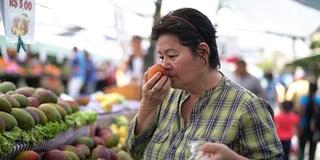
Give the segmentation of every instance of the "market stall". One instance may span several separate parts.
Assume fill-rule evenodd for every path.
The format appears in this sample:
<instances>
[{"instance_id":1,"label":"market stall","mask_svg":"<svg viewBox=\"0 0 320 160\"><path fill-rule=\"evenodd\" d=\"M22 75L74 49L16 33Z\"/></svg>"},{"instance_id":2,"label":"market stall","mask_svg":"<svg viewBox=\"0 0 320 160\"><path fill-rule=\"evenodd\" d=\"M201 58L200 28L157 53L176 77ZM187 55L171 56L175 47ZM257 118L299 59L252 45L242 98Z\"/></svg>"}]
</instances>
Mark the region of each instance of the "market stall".
<instances>
[{"instance_id":1,"label":"market stall","mask_svg":"<svg viewBox=\"0 0 320 160\"><path fill-rule=\"evenodd\" d=\"M64 151L64 147L69 146L77 147L80 143L88 146L90 151L90 156L85 158L90 158L91 155L94 156L93 149L100 145L107 149L114 148L117 153L121 150L121 155L118 156L128 155L124 148L124 144L127 134L128 125L130 121L135 115L139 106L139 100L127 100L125 96L115 92L111 93L99 92L86 97L79 97L72 99L65 99L58 97L55 93L48 89L28 87L16 87L15 84L9 81L0 82L0 90L3 94L0 97L1 104L0 111L0 160L13 159L21 154L31 154L26 152L32 152L40 158L49 154L51 157L55 150ZM107 134L103 133L99 130L107 130ZM95 140L100 138L100 143ZM85 141L77 139L86 139ZM39 112L43 113L42 117Z\"/></svg>"}]
</instances>

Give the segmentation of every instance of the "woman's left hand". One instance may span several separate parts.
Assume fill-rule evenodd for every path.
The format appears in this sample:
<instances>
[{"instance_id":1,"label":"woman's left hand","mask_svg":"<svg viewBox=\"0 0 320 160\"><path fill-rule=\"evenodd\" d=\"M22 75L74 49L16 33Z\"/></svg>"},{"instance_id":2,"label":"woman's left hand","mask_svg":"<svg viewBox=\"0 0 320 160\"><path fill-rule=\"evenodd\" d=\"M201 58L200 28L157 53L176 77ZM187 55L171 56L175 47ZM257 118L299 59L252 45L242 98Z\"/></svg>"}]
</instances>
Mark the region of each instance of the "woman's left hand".
<instances>
[{"instance_id":1,"label":"woman's left hand","mask_svg":"<svg viewBox=\"0 0 320 160\"><path fill-rule=\"evenodd\" d=\"M227 146L221 143L205 143L204 145L200 147L200 151L204 152L205 153L209 153L209 158L206 159L210 160L241 160L248 159L238 154L232 150Z\"/></svg>"}]
</instances>

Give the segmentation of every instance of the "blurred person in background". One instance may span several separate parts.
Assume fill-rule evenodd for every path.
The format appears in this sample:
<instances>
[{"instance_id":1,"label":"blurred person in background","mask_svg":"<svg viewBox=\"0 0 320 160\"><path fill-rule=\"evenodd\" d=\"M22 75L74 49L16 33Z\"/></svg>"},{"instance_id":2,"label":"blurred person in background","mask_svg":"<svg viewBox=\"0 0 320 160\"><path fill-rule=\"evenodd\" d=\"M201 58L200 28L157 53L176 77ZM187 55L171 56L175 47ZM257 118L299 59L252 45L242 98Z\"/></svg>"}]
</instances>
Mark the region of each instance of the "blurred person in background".
<instances>
[{"instance_id":1,"label":"blurred person in background","mask_svg":"<svg viewBox=\"0 0 320 160\"><path fill-rule=\"evenodd\" d=\"M79 51L77 47L74 47L73 50L73 58L71 61L71 71L67 86L68 86L67 90L69 95L73 97L76 97L80 95L81 88L82 88L85 82L86 74L86 65L85 58L84 54L80 51Z\"/></svg>"},{"instance_id":2,"label":"blurred person in background","mask_svg":"<svg viewBox=\"0 0 320 160\"><path fill-rule=\"evenodd\" d=\"M130 42L130 48L128 53L128 57L126 57L124 61L119 65L117 73L117 81L119 81L119 85L122 86L128 84L142 85L141 84L142 79L143 75L144 61L145 52L142 48L142 38L139 36L133 36Z\"/></svg>"},{"instance_id":3,"label":"blurred person in background","mask_svg":"<svg viewBox=\"0 0 320 160\"><path fill-rule=\"evenodd\" d=\"M280 104L280 112L277 113L274 118L274 122L276 126L277 133L282 144L284 153L284 160L289 160L290 151L291 147L291 140L295 133L296 133L297 129L300 119L298 115L294 112L292 112L293 105L291 101L285 101L281 103Z\"/></svg>"},{"instance_id":4,"label":"blurred person in background","mask_svg":"<svg viewBox=\"0 0 320 160\"><path fill-rule=\"evenodd\" d=\"M152 40L156 41L157 53L161 61L161 65L166 69L167 74L163 75L159 72L155 73L151 79L147 79L150 70L145 72L142 83L142 97L137 115L131 122L126 143L128 152L132 155L133 159L157 160L178 159L189 159L194 154L188 144L206 142L201 146L200 151L209 155L213 158L230 160L241 159L283 159L282 145L277 135L273 119L273 111L268 102L230 80L219 71L220 64L216 40L216 30L206 15L193 8L182 8L171 12L164 16L152 27Z\"/></svg>"},{"instance_id":5,"label":"blurred person in background","mask_svg":"<svg viewBox=\"0 0 320 160\"><path fill-rule=\"evenodd\" d=\"M63 84L65 89L64 88L64 92L66 92L68 87L68 80L70 76L71 70L71 66L69 61L68 58L64 57L62 63L60 65L61 70L61 74L62 84Z\"/></svg>"},{"instance_id":6,"label":"blurred person in background","mask_svg":"<svg viewBox=\"0 0 320 160\"><path fill-rule=\"evenodd\" d=\"M84 93L89 95L90 94L94 93L96 90L96 85L97 81L96 74L96 68L92 59L90 56L88 51L84 50L85 59L86 65L86 74L85 83L83 87Z\"/></svg>"},{"instance_id":7,"label":"blurred person in background","mask_svg":"<svg viewBox=\"0 0 320 160\"><path fill-rule=\"evenodd\" d=\"M106 64L107 65L106 70L106 75L105 86L112 86L116 85L116 72L117 68L115 64L111 61L107 61Z\"/></svg>"},{"instance_id":8,"label":"blurred person in background","mask_svg":"<svg viewBox=\"0 0 320 160\"><path fill-rule=\"evenodd\" d=\"M236 68L231 78L232 80L242 86L246 89L250 91L259 97L263 98L265 97L264 92L264 90L259 79L253 75L249 73L247 69L247 65L245 61L240 59L236 63Z\"/></svg>"},{"instance_id":9,"label":"blurred person in background","mask_svg":"<svg viewBox=\"0 0 320 160\"><path fill-rule=\"evenodd\" d=\"M309 83L308 92L307 94L301 96L299 100L300 107L299 111L299 115L301 119L299 126L298 139L299 137L299 152L298 154L299 160L303 160L305 156L304 154L305 148L306 143L309 142L309 160L314 160L316 148L317 146L317 142L313 141L312 139L315 129L315 125L314 121L315 117L319 117L320 115L318 115L314 114L318 112L315 111L320 108L320 97L317 93L318 87L316 83Z\"/></svg>"},{"instance_id":10,"label":"blurred person in background","mask_svg":"<svg viewBox=\"0 0 320 160\"><path fill-rule=\"evenodd\" d=\"M299 112L299 110L300 106L299 101L302 95L304 95L308 94L309 90L309 82L305 77L305 72L303 68L301 67L296 67L294 74L294 79L292 83L290 83L287 89L285 96L285 100L294 102L293 103L293 108L295 112Z\"/></svg>"},{"instance_id":11,"label":"blurred person in background","mask_svg":"<svg viewBox=\"0 0 320 160\"><path fill-rule=\"evenodd\" d=\"M273 108L274 110L277 103L277 99L276 84L273 75L272 71L268 70L264 72L263 80L262 85L263 83L264 95L266 97L264 97L270 104Z\"/></svg>"}]
</instances>

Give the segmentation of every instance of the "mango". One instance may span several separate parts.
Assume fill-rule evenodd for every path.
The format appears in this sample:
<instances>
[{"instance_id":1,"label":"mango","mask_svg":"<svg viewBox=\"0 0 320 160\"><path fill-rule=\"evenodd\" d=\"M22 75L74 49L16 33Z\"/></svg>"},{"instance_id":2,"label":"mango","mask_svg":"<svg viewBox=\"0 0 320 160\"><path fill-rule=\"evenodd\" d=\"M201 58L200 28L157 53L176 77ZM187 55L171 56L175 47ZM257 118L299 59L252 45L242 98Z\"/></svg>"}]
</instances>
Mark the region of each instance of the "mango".
<instances>
[{"instance_id":1,"label":"mango","mask_svg":"<svg viewBox=\"0 0 320 160\"><path fill-rule=\"evenodd\" d=\"M90 97L88 96L84 96L82 97L77 97L73 98L75 99L75 103L76 102L81 106L86 106L90 101Z\"/></svg>"},{"instance_id":2,"label":"mango","mask_svg":"<svg viewBox=\"0 0 320 160\"><path fill-rule=\"evenodd\" d=\"M0 96L2 97L9 101L10 105L11 103L12 108L20 108L20 103L10 95L8 94L3 94L1 95Z\"/></svg>"},{"instance_id":3,"label":"mango","mask_svg":"<svg viewBox=\"0 0 320 160\"><path fill-rule=\"evenodd\" d=\"M3 97L0 97L0 111L4 111L5 112L10 113L12 109L12 107L9 101Z\"/></svg>"},{"instance_id":4,"label":"mango","mask_svg":"<svg viewBox=\"0 0 320 160\"><path fill-rule=\"evenodd\" d=\"M62 120L62 117L58 110L52 105L48 103L43 103L45 104L40 104L40 106L38 108L44 112L47 117L47 121L55 122L58 121L58 122Z\"/></svg>"},{"instance_id":5,"label":"mango","mask_svg":"<svg viewBox=\"0 0 320 160\"><path fill-rule=\"evenodd\" d=\"M111 148L118 145L120 138L118 134L112 134L108 135L102 135L102 137L101 137L104 141L105 142L105 146L108 148Z\"/></svg>"},{"instance_id":6,"label":"mango","mask_svg":"<svg viewBox=\"0 0 320 160\"><path fill-rule=\"evenodd\" d=\"M33 96L33 93L29 90L25 88L19 88L15 90L16 92L23 95L27 97Z\"/></svg>"},{"instance_id":7,"label":"mango","mask_svg":"<svg viewBox=\"0 0 320 160\"><path fill-rule=\"evenodd\" d=\"M3 93L7 93L9 91L14 91L18 88L16 86L13 82L7 81L3 81L5 82L1 82L0 85L0 91Z\"/></svg>"},{"instance_id":8,"label":"mango","mask_svg":"<svg viewBox=\"0 0 320 160\"><path fill-rule=\"evenodd\" d=\"M38 160L39 156L40 155L36 152L31 150L26 150L22 151L17 154L16 155L13 160Z\"/></svg>"},{"instance_id":9,"label":"mango","mask_svg":"<svg viewBox=\"0 0 320 160\"><path fill-rule=\"evenodd\" d=\"M40 118L38 114L34 111L30 109L26 108L21 108L26 111L32 116L35 123L35 125L39 124L40 120Z\"/></svg>"},{"instance_id":10,"label":"mango","mask_svg":"<svg viewBox=\"0 0 320 160\"><path fill-rule=\"evenodd\" d=\"M75 101L69 100L65 100L65 102L67 102L71 108L72 109L72 113L74 113L78 111L79 111L79 103L78 105Z\"/></svg>"},{"instance_id":11,"label":"mango","mask_svg":"<svg viewBox=\"0 0 320 160\"><path fill-rule=\"evenodd\" d=\"M65 109L68 115L72 113L72 110L70 106L67 102L60 98L58 98L58 100L57 104L58 104Z\"/></svg>"},{"instance_id":12,"label":"mango","mask_svg":"<svg viewBox=\"0 0 320 160\"><path fill-rule=\"evenodd\" d=\"M116 146L117 147L111 147L110 149L116 153L122 150L120 147Z\"/></svg>"},{"instance_id":13,"label":"mango","mask_svg":"<svg viewBox=\"0 0 320 160\"><path fill-rule=\"evenodd\" d=\"M74 146L84 154L85 158L88 158L86 159L90 158L91 154L91 150L87 145L83 144L79 144Z\"/></svg>"},{"instance_id":14,"label":"mango","mask_svg":"<svg viewBox=\"0 0 320 160\"><path fill-rule=\"evenodd\" d=\"M0 117L0 136L2 132L3 133L5 131L6 127L5 121Z\"/></svg>"},{"instance_id":15,"label":"mango","mask_svg":"<svg viewBox=\"0 0 320 160\"><path fill-rule=\"evenodd\" d=\"M110 160L118 160L117 153L111 149L107 148L110 154Z\"/></svg>"},{"instance_id":16,"label":"mango","mask_svg":"<svg viewBox=\"0 0 320 160\"><path fill-rule=\"evenodd\" d=\"M72 160L70 156L67 154L57 149L52 149L54 150L49 150L45 152L44 153L41 158L43 160Z\"/></svg>"},{"instance_id":17,"label":"mango","mask_svg":"<svg viewBox=\"0 0 320 160\"><path fill-rule=\"evenodd\" d=\"M9 91L4 94L10 94L8 95L17 94L17 92L15 91L9 90L11 91Z\"/></svg>"},{"instance_id":18,"label":"mango","mask_svg":"<svg viewBox=\"0 0 320 160\"><path fill-rule=\"evenodd\" d=\"M86 159L84 155L79 149L72 145L63 145L59 147L59 150L64 151L70 151L74 153L78 156L80 160L86 160Z\"/></svg>"},{"instance_id":19,"label":"mango","mask_svg":"<svg viewBox=\"0 0 320 160\"><path fill-rule=\"evenodd\" d=\"M104 141L101 137L97 136L93 136L92 138L94 142L94 147L98 146L96 145L101 145L105 146L105 142Z\"/></svg>"},{"instance_id":20,"label":"mango","mask_svg":"<svg viewBox=\"0 0 320 160\"><path fill-rule=\"evenodd\" d=\"M63 119L67 114L66 110L61 106L59 104L53 103L48 103L54 106L58 111L60 114Z\"/></svg>"},{"instance_id":21,"label":"mango","mask_svg":"<svg viewBox=\"0 0 320 160\"><path fill-rule=\"evenodd\" d=\"M28 97L27 98L29 102L29 106L38 107L40 104L37 98L36 98L32 96Z\"/></svg>"},{"instance_id":22,"label":"mango","mask_svg":"<svg viewBox=\"0 0 320 160\"><path fill-rule=\"evenodd\" d=\"M14 116L9 113L1 111L0 112L0 116L4 121L6 125L5 126L5 130L8 131L9 131L15 127L19 126L18 125L18 123Z\"/></svg>"},{"instance_id":23,"label":"mango","mask_svg":"<svg viewBox=\"0 0 320 160\"><path fill-rule=\"evenodd\" d=\"M88 136L82 136L80 137L73 141L75 142L71 143L74 145L83 144L87 145L90 150L93 149L95 143L94 142L92 138Z\"/></svg>"},{"instance_id":24,"label":"mango","mask_svg":"<svg viewBox=\"0 0 320 160\"><path fill-rule=\"evenodd\" d=\"M15 94L10 95L19 102L20 106L20 108L24 108L28 106L29 105L29 101L27 97L26 96L22 94L17 93Z\"/></svg>"},{"instance_id":25,"label":"mango","mask_svg":"<svg viewBox=\"0 0 320 160\"><path fill-rule=\"evenodd\" d=\"M32 116L26 111L20 108L13 108L10 114L13 116L14 116L18 123L18 127L23 130L28 130L34 127L35 126L35 122Z\"/></svg>"},{"instance_id":26,"label":"mango","mask_svg":"<svg viewBox=\"0 0 320 160\"><path fill-rule=\"evenodd\" d=\"M91 160L98 160L96 159L100 158L107 160L110 160L110 155L109 151L105 146L99 145L93 149L92 152L91 156Z\"/></svg>"},{"instance_id":27,"label":"mango","mask_svg":"<svg viewBox=\"0 0 320 160\"><path fill-rule=\"evenodd\" d=\"M74 152L70 151L62 151L65 153L73 160L81 160L79 158Z\"/></svg>"},{"instance_id":28,"label":"mango","mask_svg":"<svg viewBox=\"0 0 320 160\"><path fill-rule=\"evenodd\" d=\"M21 90L19 89L27 90L33 94L34 94L34 93L36 89L33 87L27 86L23 86L17 89Z\"/></svg>"},{"instance_id":29,"label":"mango","mask_svg":"<svg viewBox=\"0 0 320 160\"><path fill-rule=\"evenodd\" d=\"M118 160L131 160L132 159L130 155L128 155L130 154L122 150L118 152L117 153Z\"/></svg>"},{"instance_id":30,"label":"mango","mask_svg":"<svg viewBox=\"0 0 320 160\"><path fill-rule=\"evenodd\" d=\"M39 118L39 124L44 125L47 123L47 117L45 113L41 110L38 108L30 106L29 106L25 108L32 110L36 113L38 114Z\"/></svg>"},{"instance_id":31,"label":"mango","mask_svg":"<svg viewBox=\"0 0 320 160\"><path fill-rule=\"evenodd\" d=\"M38 100L40 104L45 103L57 103L58 99L58 97L53 91L46 89L36 89L36 90L33 96L38 99Z\"/></svg>"}]
</instances>

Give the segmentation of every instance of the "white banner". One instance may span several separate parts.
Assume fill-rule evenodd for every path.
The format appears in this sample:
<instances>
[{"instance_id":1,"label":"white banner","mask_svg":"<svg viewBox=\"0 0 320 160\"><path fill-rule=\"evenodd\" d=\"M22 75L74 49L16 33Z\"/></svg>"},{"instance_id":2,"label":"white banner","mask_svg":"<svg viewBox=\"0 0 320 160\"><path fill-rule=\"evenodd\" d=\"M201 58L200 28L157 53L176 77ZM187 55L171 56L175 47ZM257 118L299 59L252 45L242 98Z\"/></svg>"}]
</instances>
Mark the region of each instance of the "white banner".
<instances>
[{"instance_id":1,"label":"white banner","mask_svg":"<svg viewBox=\"0 0 320 160\"><path fill-rule=\"evenodd\" d=\"M8 42L12 42L17 43L18 41L18 36L21 36L22 40L27 44L33 44L34 42L35 19L35 0L2 0L1 7L1 12L3 20L6 37Z\"/></svg>"}]
</instances>

